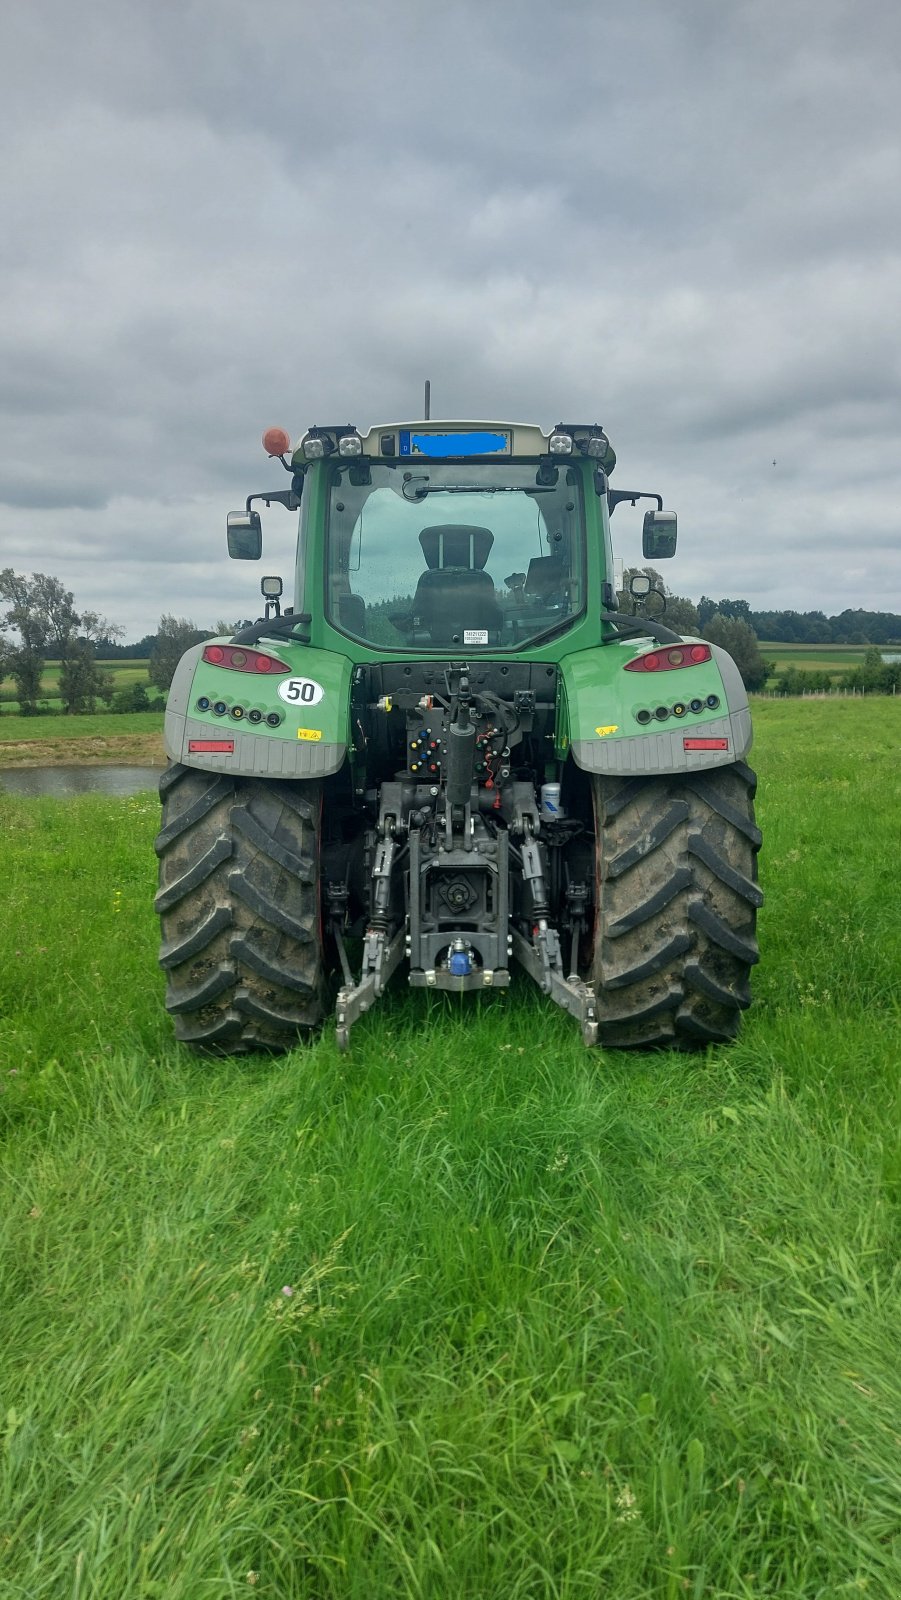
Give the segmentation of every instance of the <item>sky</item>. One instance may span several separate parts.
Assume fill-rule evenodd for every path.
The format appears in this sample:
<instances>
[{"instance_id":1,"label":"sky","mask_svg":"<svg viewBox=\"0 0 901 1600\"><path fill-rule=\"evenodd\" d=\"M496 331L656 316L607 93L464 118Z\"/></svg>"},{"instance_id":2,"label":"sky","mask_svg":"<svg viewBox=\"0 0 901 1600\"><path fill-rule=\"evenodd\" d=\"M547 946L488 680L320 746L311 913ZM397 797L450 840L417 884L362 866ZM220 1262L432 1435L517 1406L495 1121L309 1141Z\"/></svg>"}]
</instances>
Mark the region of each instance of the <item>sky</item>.
<instances>
[{"instance_id":1,"label":"sky","mask_svg":"<svg viewBox=\"0 0 901 1600\"><path fill-rule=\"evenodd\" d=\"M421 416L424 379L432 381L432 417L603 424L619 456L612 487L659 491L679 516L679 550L664 576L677 594L746 597L755 608L901 610L901 17L896 0L607 0L456 0L456 4L212 0L12 0L0 19L0 408L0 566L50 573L135 640L170 612L199 624L258 614L259 573L280 572L290 587L297 518L278 507L265 511L263 567L227 560L225 518L251 493L288 482L259 444L265 427L283 425L295 441L312 422L372 424ZM612 526L618 555L640 562L641 508L619 507Z\"/></svg>"}]
</instances>

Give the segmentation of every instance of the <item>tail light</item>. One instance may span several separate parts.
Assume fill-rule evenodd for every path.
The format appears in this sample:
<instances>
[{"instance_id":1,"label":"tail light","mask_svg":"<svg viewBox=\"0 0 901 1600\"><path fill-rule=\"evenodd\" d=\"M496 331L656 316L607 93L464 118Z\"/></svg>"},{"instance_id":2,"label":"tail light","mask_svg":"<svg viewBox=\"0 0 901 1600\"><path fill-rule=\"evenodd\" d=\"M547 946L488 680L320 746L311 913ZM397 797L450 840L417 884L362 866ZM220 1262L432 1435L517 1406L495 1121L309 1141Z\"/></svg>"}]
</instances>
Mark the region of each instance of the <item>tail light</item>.
<instances>
[{"instance_id":1,"label":"tail light","mask_svg":"<svg viewBox=\"0 0 901 1600\"><path fill-rule=\"evenodd\" d=\"M636 672L652 672L679 669L702 663L711 660L711 650L707 644L683 644L642 655L625 664L624 670Z\"/></svg>"},{"instance_id":2,"label":"tail light","mask_svg":"<svg viewBox=\"0 0 901 1600\"><path fill-rule=\"evenodd\" d=\"M291 668L279 660L268 655L252 649L245 649L230 645L208 645L203 650L202 659L212 665L233 670L264 675L276 675L289 672Z\"/></svg>"}]
</instances>

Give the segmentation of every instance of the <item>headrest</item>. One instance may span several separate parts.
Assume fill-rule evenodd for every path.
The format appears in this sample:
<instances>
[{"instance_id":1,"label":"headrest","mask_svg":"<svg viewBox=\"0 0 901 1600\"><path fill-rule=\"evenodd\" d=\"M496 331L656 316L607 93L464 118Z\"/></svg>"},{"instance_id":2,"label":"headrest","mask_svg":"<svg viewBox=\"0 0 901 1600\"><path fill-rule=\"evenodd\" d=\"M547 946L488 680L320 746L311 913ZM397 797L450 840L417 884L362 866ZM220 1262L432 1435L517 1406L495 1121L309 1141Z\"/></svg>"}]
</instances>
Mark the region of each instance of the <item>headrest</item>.
<instances>
[{"instance_id":1,"label":"headrest","mask_svg":"<svg viewBox=\"0 0 901 1600\"><path fill-rule=\"evenodd\" d=\"M477 526L448 524L430 526L421 531L419 539L429 569L450 568L483 569L494 541L494 535L489 529Z\"/></svg>"}]
</instances>

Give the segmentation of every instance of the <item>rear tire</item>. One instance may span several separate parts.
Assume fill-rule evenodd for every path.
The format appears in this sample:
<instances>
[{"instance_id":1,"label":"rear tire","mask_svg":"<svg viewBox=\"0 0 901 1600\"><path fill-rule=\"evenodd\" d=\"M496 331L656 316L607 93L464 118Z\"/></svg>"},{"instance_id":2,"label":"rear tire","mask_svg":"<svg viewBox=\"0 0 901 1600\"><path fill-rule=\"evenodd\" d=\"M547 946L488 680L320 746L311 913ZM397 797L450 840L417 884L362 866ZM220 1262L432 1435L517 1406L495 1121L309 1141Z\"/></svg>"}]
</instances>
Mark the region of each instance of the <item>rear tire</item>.
<instances>
[{"instance_id":1,"label":"rear tire","mask_svg":"<svg viewBox=\"0 0 901 1600\"><path fill-rule=\"evenodd\" d=\"M157 906L163 938L159 961L167 973L166 1007L174 1016L177 1039L226 1054L289 1048L321 1019L323 971L319 894L320 789L318 783L266 781L206 773L176 763L161 777L162 827L155 844L160 860Z\"/></svg>"},{"instance_id":2,"label":"rear tire","mask_svg":"<svg viewBox=\"0 0 901 1600\"><path fill-rule=\"evenodd\" d=\"M735 1038L742 1011L750 1004L749 971L759 958L755 929L757 909L763 898L757 884L756 858L762 838L754 820L753 797L757 782L751 769L741 762L729 767L670 777L593 779L596 836L597 912L592 980L598 1003L600 1043L612 1047L663 1047L693 1049Z\"/></svg>"}]
</instances>

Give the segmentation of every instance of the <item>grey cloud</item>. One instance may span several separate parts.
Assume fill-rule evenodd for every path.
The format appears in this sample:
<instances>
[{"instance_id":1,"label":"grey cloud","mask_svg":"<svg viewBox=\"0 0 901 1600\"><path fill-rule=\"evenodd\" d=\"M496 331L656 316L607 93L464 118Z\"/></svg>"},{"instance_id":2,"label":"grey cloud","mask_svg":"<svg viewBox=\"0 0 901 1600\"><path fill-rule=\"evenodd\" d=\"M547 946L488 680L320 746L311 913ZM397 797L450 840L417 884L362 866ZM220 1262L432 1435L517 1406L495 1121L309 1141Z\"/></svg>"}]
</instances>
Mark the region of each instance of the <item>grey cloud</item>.
<instances>
[{"instance_id":1,"label":"grey cloud","mask_svg":"<svg viewBox=\"0 0 901 1600\"><path fill-rule=\"evenodd\" d=\"M847 542L854 540L857 603L868 603L875 572L901 607L897 549L899 378L898 68L901 14L889 4L759 0L752 7L651 0L625 11L584 2L554 13L530 0L510 11L463 1L448 18L410 0L316 12L277 0L263 13L236 0L177 7L99 0L88 31L79 13L53 2L6 11L8 78L0 108L14 154L0 181L6 229L0 276L5 313L0 330L0 560L61 574L86 605L113 609L139 634L172 608L207 618L254 587L222 559L224 512L282 476L258 448L263 427L341 416L362 425L415 412L429 375L437 414L603 421L621 457L616 480L658 488L680 509L684 537L671 582L680 591L734 592L830 608ZM280 563L287 576L292 538L277 533Z\"/></svg>"}]
</instances>

